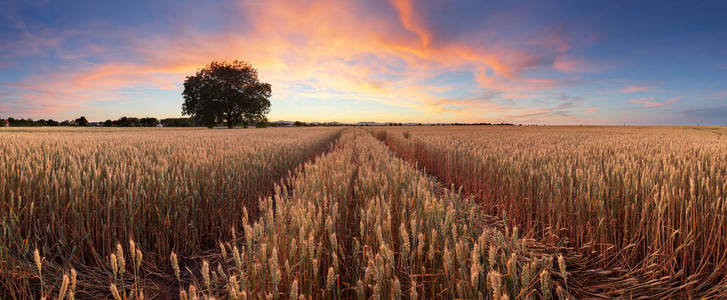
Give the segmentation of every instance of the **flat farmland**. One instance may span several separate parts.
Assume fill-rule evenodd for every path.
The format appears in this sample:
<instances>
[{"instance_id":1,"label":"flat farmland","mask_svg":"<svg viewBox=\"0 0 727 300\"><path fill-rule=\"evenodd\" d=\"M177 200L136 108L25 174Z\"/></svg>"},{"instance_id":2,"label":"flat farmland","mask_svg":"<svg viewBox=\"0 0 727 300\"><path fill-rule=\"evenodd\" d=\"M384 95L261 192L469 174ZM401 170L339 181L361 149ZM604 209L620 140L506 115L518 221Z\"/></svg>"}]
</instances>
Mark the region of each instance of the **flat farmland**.
<instances>
[{"instance_id":1,"label":"flat farmland","mask_svg":"<svg viewBox=\"0 0 727 300\"><path fill-rule=\"evenodd\" d=\"M237 129L9 129L0 130L0 299L54 298L180 299L327 299L453 298L526 299L727 297L727 129L718 127L612 127L448 126Z\"/></svg>"}]
</instances>

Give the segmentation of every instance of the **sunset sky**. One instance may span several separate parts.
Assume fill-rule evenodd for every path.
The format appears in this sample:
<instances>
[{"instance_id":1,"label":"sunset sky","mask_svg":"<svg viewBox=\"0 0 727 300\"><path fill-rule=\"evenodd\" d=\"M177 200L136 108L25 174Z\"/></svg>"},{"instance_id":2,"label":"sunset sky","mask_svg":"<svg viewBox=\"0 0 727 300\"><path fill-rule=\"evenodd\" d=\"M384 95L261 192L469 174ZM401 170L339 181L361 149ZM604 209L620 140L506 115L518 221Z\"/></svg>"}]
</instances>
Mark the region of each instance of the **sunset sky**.
<instances>
[{"instance_id":1,"label":"sunset sky","mask_svg":"<svg viewBox=\"0 0 727 300\"><path fill-rule=\"evenodd\" d=\"M0 117L71 119L83 115L93 122L126 116L181 117L183 79L213 60L246 60L259 70L261 80L272 84L270 120L413 122L502 122L552 124L624 124L727 125L727 1L456 1L380 0L366 1L321 0L299 1L259 0L248 1L0 1Z\"/></svg>"}]
</instances>

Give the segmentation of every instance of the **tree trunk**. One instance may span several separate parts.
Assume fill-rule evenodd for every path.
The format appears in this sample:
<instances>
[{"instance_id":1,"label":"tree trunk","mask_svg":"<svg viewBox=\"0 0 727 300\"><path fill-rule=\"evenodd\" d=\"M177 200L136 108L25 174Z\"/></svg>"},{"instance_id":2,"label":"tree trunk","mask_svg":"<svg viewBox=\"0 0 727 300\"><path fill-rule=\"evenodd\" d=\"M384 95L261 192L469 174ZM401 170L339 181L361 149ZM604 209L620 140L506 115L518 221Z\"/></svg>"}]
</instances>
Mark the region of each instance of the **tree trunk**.
<instances>
[{"instance_id":1,"label":"tree trunk","mask_svg":"<svg viewBox=\"0 0 727 300\"><path fill-rule=\"evenodd\" d=\"M233 123L232 113L228 113L227 116L228 129L232 129L233 127L234 121Z\"/></svg>"}]
</instances>

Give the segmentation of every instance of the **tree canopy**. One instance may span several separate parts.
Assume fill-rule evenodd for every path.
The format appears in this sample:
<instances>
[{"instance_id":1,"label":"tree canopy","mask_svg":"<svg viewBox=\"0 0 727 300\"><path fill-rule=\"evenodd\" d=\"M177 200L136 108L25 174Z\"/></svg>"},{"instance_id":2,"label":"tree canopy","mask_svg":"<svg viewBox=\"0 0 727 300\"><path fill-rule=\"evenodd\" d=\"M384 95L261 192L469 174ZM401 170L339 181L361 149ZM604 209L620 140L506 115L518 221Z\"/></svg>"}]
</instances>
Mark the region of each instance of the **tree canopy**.
<instances>
[{"instance_id":1,"label":"tree canopy","mask_svg":"<svg viewBox=\"0 0 727 300\"><path fill-rule=\"evenodd\" d=\"M200 124L211 128L218 124L226 123L229 128L239 125L245 126L266 121L265 114L269 113L271 90L271 84L259 82L257 71L249 63L237 60L232 62L214 62L200 70L194 76L188 76L185 81L183 95L184 101L182 114L191 116Z\"/></svg>"},{"instance_id":2,"label":"tree canopy","mask_svg":"<svg viewBox=\"0 0 727 300\"><path fill-rule=\"evenodd\" d=\"M86 116L82 116L74 121L77 126L88 126L89 124L88 120L84 117Z\"/></svg>"}]
</instances>

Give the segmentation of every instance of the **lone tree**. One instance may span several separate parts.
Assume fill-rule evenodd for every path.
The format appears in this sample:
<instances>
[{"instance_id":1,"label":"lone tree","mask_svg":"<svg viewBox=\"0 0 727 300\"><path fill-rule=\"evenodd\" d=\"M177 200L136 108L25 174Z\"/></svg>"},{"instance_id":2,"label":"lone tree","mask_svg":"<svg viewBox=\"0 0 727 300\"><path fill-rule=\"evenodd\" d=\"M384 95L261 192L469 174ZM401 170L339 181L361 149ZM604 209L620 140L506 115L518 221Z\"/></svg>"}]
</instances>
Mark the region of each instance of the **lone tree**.
<instances>
[{"instance_id":1,"label":"lone tree","mask_svg":"<svg viewBox=\"0 0 727 300\"><path fill-rule=\"evenodd\" d=\"M74 121L77 126L88 126L89 124L89 123L85 117L86 116L82 116Z\"/></svg>"},{"instance_id":2,"label":"lone tree","mask_svg":"<svg viewBox=\"0 0 727 300\"><path fill-rule=\"evenodd\" d=\"M242 125L246 127L250 124L264 122L270 107L271 85L267 83L263 83L258 80L257 70L248 63L243 61L235 61L231 63L223 61L224 62L213 62L199 71L193 76L188 76L185 81L183 94L184 100L182 114L192 116L198 123L211 128L218 124L226 121L228 128L232 128L236 125Z\"/></svg>"}]
</instances>

